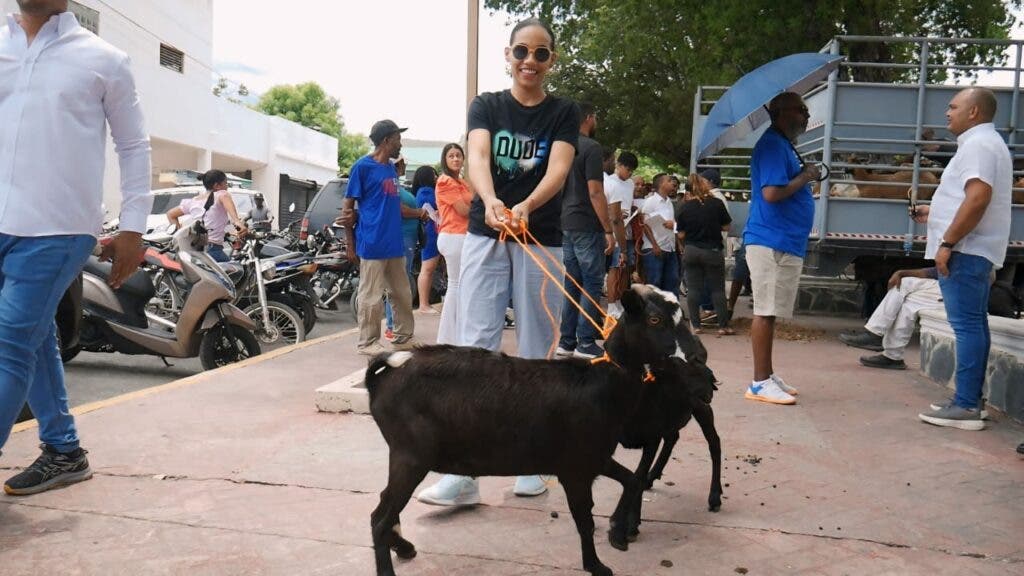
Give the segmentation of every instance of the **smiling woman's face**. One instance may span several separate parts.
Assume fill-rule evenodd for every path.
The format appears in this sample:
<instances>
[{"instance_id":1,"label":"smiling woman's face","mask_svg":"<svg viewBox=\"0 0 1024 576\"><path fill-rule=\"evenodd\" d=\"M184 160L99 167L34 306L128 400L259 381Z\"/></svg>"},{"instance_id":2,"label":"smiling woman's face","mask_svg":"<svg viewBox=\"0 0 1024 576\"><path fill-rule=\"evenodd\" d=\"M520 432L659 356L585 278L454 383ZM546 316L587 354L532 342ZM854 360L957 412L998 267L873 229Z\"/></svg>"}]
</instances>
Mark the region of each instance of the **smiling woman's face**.
<instances>
[{"instance_id":1,"label":"smiling woman's face","mask_svg":"<svg viewBox=\"0 0 1024 576\"><path fill-rule=\"evenodd\" d=\"M534 25L522 28L515 35L511 46L505 48L506 61L510 64L514 83L518 84L526 88L535 88L541 85L546 74L553 64L557 56L553 51L551 38L542 26ZM543 62L539 61L537 54L539 48L542 53L546 50L548 57ZM527 54L521 58L517 58L515 53L523 50L519 46L525 47Z\"/></svg>"}]
</instances>

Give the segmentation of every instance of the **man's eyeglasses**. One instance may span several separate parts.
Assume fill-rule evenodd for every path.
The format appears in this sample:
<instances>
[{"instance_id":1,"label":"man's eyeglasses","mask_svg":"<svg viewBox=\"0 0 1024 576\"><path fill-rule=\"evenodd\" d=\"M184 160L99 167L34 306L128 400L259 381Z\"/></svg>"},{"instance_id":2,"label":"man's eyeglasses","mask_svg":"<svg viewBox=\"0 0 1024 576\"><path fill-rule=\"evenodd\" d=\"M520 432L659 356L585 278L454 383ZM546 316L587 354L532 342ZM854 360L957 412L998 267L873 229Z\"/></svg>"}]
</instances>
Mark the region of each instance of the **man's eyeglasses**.
<instances>
[{"instance_id":1,"label":"man's eyeglasses","mask_svg":"<svg viewBox=\"0 0 1024 576\"><path fill-rule=\"evenodd\" d=\"M545 47L539 47L531 51L526 45L520 44L513 47L512 54L515 59L522 61L526 59L531 52L537 62L543 63L549 60L552 54L551 50Z\"/></svg>"}]
</instances>

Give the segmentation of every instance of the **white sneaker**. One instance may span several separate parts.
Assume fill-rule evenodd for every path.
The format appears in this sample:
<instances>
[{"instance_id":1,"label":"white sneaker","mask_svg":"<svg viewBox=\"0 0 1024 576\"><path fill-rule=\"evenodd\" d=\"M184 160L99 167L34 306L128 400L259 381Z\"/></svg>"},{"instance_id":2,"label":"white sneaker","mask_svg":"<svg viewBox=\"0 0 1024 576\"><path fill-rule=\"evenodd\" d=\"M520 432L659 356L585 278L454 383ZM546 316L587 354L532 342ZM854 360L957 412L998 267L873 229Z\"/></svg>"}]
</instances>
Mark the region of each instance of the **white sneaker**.
<instances>
[{"instance_id":1,"label":"white sneaker","mask_svg":"<svg viewBox=\"0 0 1024 576\"><path fill-rule=\"evenodd\" d=\"M562 348L561 346L558 346L555 351L554 356L555 358L560 359L569 358L574 356L574 350Z\"/></svg>"},{"instance_id":2,"label":"white sneaker","mask_svg":"<svg viewBox=\"0 0 1024 576\"><path fill-rule=\"evenodd\" d=\"M798 395L798 391L793 387L786 384L782 378L774 374L773 373L770 377L780 389L790 395L794 396Z\"/></svg>"},{"instance_id":3,"label":"white sneaker","mask_svg":"<svg viewBox=\"0 0 1024 576\"><path fill-rule=\"evenodd\" d=\"M791 395L781 389L772 378L759 382L752 382L745 393L745 398L775 404L791 405L796 403L796 399Z\"/></svg>"},{"instance_id":4,"label":"white sneaker","mask_svg":"<svg viewBox=\"0 0 1024 576\"><path fill-rule=\"evenodd\" d=\"M518 476L513 491L516 496L525 497L541 495L547 491L547 486L543 479L538 475L530 476Z\"/></svg>"},{"instance_id":5,"label":"white sneaker","mask_svg":"<svg viewBox=\"0 0 1024 576\"><path fill-rule=\"evenodd\" d=\"M419 501L427 504L443 506L464 506L480 504L479 487L476 478L446 474L434 485L421 491L417 497Z\"/></svg>"}]
</instances>

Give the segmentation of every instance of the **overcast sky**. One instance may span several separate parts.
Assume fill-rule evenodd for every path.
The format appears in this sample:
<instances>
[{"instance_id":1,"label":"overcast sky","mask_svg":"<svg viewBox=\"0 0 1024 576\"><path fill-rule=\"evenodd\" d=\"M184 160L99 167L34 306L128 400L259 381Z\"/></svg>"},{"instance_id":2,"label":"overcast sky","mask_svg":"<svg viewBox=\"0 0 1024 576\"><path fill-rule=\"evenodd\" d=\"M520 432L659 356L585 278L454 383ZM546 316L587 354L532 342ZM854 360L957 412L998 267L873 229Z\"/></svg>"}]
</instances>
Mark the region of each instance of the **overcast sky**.
<instances>
[{"instance_id":1,"label":"overcast sky","mask_svg":"<svg viewBox=\"0 0 1024 576\"><path fill-rule=\"evenodd\" d=\"M397 0L358 2L327 0L290 0L272 7L246 0L215 0L214 5L214 61L216 69L234 82L245 83L250 89L261 93L274 84L316 81L341 102L341 113L349 131L367 134L374 121L388 117L409 128L406 138L449 141L458 140L464 130L468 0ZM501 90L510 86L503 55L512 25L505 14L493 15L481 8L479 91Z\"/></svg>"}]
</instances>

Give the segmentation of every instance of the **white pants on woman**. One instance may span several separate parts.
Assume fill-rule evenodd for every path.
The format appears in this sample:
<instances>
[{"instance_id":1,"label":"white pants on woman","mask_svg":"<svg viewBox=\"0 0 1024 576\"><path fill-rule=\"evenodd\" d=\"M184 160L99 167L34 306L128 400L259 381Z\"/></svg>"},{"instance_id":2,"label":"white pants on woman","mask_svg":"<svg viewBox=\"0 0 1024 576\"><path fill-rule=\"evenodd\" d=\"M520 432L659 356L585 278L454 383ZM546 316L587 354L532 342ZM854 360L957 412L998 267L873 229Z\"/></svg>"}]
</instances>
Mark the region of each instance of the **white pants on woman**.
<instances>
[{"instance_id":1,"label":"white pants on woman","mask_svg":"<svg viewBox=\"0 0 1024 576\"><path fill-rule=\"evenodd\" d=\"M466 238L465 234L439 233L437 241L438 250L445 260L448 277L446 294L444 298L437 338L437 344L457 344L458 307L460 286L460 275L463 245Z\"/></svg>"}]
</instances>

